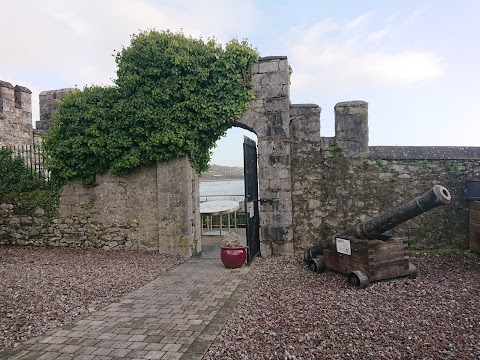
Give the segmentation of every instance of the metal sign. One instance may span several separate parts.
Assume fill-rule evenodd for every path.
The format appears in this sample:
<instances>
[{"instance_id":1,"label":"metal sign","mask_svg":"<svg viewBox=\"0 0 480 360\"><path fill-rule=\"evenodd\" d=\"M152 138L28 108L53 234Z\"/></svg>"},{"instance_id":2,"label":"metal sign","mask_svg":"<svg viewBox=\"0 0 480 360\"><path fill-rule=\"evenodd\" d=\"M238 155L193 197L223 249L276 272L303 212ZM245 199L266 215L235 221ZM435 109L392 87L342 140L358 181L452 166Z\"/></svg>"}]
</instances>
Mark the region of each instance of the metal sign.
<instances>
[{"instance_id":1,"label":"metal sign","mask_svg":"<svg viewBox=\"0 0 480 360\"><path fill-rule=\"evenodd\" d=\"M255 214L254 207L254 203L252 202L248 202L247 205L247 209L249 210L247 210L249 214L249 218L252 218Z\"/></svg>"},{"instance_id":2,"label":"metal sign","mask_svg":"<svg viewBox=\"0 0 480 360\"><path fill-rule=\"evenodd\" d=\"M350 240L343 239L339 238L336 238L336 248L338 253L346 254L347 255L351 255L351 251Z\"/></svg>"}]
</instances>

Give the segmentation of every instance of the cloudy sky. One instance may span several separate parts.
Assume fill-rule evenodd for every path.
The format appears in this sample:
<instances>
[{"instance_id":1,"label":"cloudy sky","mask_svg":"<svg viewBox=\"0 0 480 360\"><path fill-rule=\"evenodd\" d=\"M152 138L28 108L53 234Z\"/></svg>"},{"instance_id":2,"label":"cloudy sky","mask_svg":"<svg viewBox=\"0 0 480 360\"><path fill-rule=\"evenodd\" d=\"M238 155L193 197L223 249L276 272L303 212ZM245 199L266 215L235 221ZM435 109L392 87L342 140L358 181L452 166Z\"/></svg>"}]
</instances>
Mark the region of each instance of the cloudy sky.
<instances>
[{"instance_id":1,"label":"cloudy sky","mask_svg":"<svg viewBox=\"0 0 480 360\"><path fill-rule=\"evenodd\" d=\"M366 100L369 104L370 145L425 145L480 146L480 122L478 108L480 101L480 0L408 0L396 1L374 0L294 0L234 0L21 0L1 0L2 34L0 38L0 79L30 88L33 93L33 121L38 120L38 93L44 90L89 85L109 85L116 72L113 51L129 44L130 35L151 28L176 31L182 29L186 35L205 38L214 37L223 44L234 37L248 40L263 56L286 55L293 69L291 89L291 103L316 103L322 107L321 136L334 136L334 104L349 100ZM241 144L244 130L231 129L214 151L213 163L229 165L242 165Z\"/></svg>"}]
</instances>

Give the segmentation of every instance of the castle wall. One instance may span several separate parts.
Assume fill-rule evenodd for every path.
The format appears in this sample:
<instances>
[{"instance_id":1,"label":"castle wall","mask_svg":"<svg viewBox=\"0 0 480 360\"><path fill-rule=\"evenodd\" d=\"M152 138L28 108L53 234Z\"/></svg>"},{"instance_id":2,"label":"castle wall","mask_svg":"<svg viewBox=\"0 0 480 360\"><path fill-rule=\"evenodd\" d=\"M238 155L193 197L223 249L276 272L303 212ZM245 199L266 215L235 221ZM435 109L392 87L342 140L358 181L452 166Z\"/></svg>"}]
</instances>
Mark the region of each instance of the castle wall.
<instances>
[{"instance_id":1,"label":"castle wall","mask_svg":"<svg viewBox=\"0 0 480 360\"><path fill-rule=\"evenodd\" d=\"M126 175L114 176L108 173L97 176L97 186L87 187L78 180L68 182L61 190L58 216L51 221L46 218L41 209L33 216L14 204L0 202L0 245L70 246L81 247L93 247L117 250L127 249L160 251L166 253L191 256L200 251L200 214L196 211L198 198L198 177L186 158L182 158L146 167L141 167Z\"/></svg>"},{"instance_id":2,"label":"castle wall","mask_svg":"<svg viewBox=\"0 0 480 360\"><path fill-rule=\"evenodd\" d=\"M292 136L292 190L294 242L297 251L326 239L350 226L410 201L429 190L435 184L440 184L448 188L453 198L451 204L433 210L411 220L392 230L393 235L408 236L413 247L467 247L468 237L468 203L465 197L465 181L480 178L480 147L424 147L368 146L368 104L360 101L338 103L335 109L336 136L332 138L320 138L320 107L312 105L294 105L291 112L292 116L291 130Z\"/></svg>"},{"instance_id":3,"label":"castle wall","mask_svg":"<svg viewBox=\"0 0 480 360\"><path fill-rule=\"evenodd\" d=\"M253 90L256 94L256 99L251 102L250 108L234 125L253 131L258 137L258 163L259 197L268 202L259 203L260 227L260 248L263 256L278 254L293 253L292 211L290 173L291 160L290 145L290 125L289 68L287 58L283 56L262 58L252 69Z\"/></svg>"},{"instance_id":4,"label":"castle wall","mask_svg":"<svg viewBox=\"0 0 480 360\"><path fill-rule=\"evenodd\" d=\"M8 82L0 81L0 146L10 146L27 145L32 144L32 115L31 92L28 88L18 85L14 86Z\"/></svg>"},{"instance_id":5,"label":"castle wall","mask_svg":"<svg viewBox=\"0 0 480 360\"><path fill-rule=\"evenodd\" d=\"M59 102L67 96L71 92L75 89L72 88L65 88L61 89L42 91L39 95L40 120L36 122L36 129L40 130L47 131L53 123L53 116L58 112Z\"/></svg>"},{"instance_id":6,"label":"castle wall","mask_svg":"<svg viewBox=\"0 0 480 360\"><path fill-rule=\"evenodd\" d=\"M250 103L250 108L234 125L253 131L258 138L259 199L266 200L259 203L261 252L263 256L292 253L319 242L352 225L409 201L429 190L435 184L441 184L449 189L453 197L452 203L422 215L394 229L391 233L409 237L413 246L435 247L448 246L466 247L468 235L468 204L464 196L466 180L480 179L480 147L375 147L368 144L368 104L363 101L342 102L335 105L335 137L320 137L320 106L313 104L291 105L289 94L289 69L287 57L263 57L252 69L253 88L257 98ZM80 232L83 243L97 232L100 247L157 249L163 252L190 255L200 251L200 215L198 211L198 178L186 159L178 159L159 165L153 170L139 170L125 177L99 176L100 186L85 189L79 182L71 182L63 189L60 216L48 231L38 230L40 241L33 235L34 242L52 241L59 246L79 242L72 240L71 229L89 229ZM18 129L6 135L13 142L13 133L25 135L28 131L19 131L25 122L11 119L31 119L31 105L28 89L1 82L0 131L10 124ZM48 130L59 103L72 89L43 91L40 95L41 116L36 128ZM21 232L19 224L37 223L36 219L18 218L7 203L3 208L7 220L3 220L0 236L19 242L29 242L32 237ZM14 140L27 140L26 136Z\"/></svg>"}]
</instances>

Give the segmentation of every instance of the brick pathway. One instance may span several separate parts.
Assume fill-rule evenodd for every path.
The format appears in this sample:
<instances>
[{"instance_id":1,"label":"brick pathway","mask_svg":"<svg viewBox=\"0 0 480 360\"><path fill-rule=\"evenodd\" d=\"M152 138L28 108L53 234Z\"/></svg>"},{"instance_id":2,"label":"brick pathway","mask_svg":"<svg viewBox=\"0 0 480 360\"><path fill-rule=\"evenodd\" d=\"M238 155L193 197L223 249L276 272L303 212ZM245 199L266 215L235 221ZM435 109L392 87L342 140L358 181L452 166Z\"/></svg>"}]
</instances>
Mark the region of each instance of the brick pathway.
<instances>
[{"instance_id":1,"label":"brick pathway","mask_svg":"<svg viewBox=\"0 0 480 360\"><path fill-rule=\"evenodd\" d=\"M76 359L80 360L99 359L201 359L204 353L219 333L243 294L250 269L245 266L239 269L228 270L223 267L219 259L212 259L206 254L206 258L192 259L112 304L67 326L51 330L39 337L31 338L9 353L0 353L0 358L25 360L30 359Z\"/></svg>"}]
</instances>

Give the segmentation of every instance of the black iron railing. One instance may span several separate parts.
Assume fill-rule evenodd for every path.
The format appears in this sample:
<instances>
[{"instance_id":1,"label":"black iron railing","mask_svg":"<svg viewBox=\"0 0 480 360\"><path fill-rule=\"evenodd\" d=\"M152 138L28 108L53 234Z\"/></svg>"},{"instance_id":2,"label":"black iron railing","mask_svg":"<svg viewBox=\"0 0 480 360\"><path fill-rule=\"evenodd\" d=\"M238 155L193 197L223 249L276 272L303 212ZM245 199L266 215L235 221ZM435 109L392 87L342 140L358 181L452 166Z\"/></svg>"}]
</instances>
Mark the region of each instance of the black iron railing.
<instances>
[{"instance_id":1,"label":"black iron railing","mask_svg":"<svg viewBox=\"0 0 480 360\"><path fill-rule=\"evenodd\" d=\"M44 167L45 161L45 155L42 148L40 144L33 144L31 145L0 145L0 149L4 149L8 150L11 154L11 158L21 157L25 163L25 167L33 174L34 173L39 174L47 183L50 179L50 172Z\"/></svg>"}]
</instances>

